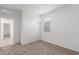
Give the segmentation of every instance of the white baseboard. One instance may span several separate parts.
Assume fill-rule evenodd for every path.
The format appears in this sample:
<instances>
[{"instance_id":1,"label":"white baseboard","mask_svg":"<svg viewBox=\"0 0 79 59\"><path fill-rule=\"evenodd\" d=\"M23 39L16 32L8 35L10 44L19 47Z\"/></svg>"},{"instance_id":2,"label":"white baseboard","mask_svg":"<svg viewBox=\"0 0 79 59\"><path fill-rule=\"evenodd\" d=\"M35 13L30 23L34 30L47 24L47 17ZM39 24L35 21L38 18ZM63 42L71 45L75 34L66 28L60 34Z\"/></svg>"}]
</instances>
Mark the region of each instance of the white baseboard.
<instances>
[{"instance_id":1,"label":"white baseboard","mask_svg":"<svg viewBox=\"0 0 79 59\"><path fill-rule=\"evenodd\" d=\"M39 40L34 40L30 41L27 41L21 42L21 45L25 45L30 43L38 41Z\"/></svg>"},{"instance_id":2,"label":"white baseboard","mask_svg":"<svg viewBox=\"0 0 79 59\"><path fill-rule=\"evenodd\" d=\"M54 44L58 46L62 46L60 47L66 48L73 51L79 52L79 50L71 48L72 47L68 47L64 45L59 43L46 40L41 40L52 44ZM31 40L33 41L29 41L25 42L25 41L20 44L22 45L29 44L30 43L38 41L39 40Z\"/></svg>"},{"instance_id":3,"label":"white baseboard","mask_svg":"<svg viewBox=\"0 0 79 59\"><path fill-rule=\"evenodd\" d=\"M66 48L73 51L78 52L79 52L79 50L71 48L72 47L68 47L62 44L59 44L59 43L46 40L42 40L49 43L54 44L58 46L62 46L60 47Z\"/></svg>"}]
</instances>

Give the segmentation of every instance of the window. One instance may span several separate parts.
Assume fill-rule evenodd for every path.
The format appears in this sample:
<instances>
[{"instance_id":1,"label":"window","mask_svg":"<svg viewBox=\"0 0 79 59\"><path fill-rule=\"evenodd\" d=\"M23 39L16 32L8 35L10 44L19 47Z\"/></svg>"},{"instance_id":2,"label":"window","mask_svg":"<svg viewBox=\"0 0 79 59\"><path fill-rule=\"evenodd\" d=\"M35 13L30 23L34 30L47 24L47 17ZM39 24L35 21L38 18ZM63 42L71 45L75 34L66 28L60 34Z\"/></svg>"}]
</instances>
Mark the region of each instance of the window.
<instances>
[{"instance_id":1,"label":"window","mask_svg":"<svg viewBox=\"0 0 79 59\"><path fill-rule=\"evenodd\" d=\"M50 32L50 22L45 22L44 25L44 32Z\"/></svg>"}]
</instances>

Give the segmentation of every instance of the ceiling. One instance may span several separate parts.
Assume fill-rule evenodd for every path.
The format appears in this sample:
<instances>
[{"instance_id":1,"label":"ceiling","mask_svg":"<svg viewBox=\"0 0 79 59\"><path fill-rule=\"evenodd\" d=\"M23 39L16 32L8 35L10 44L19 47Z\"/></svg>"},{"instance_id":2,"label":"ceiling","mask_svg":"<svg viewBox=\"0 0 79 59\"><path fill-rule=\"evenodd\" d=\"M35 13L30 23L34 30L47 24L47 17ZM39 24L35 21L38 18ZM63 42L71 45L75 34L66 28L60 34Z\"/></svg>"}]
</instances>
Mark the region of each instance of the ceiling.
<instances>
[{"instance_id":1,"label":"ceiling","mask_svg":"<svg viewBox=\"0 0 79 59\"><path fill-rule=\"evenodd\" d=\"M50 12L51 10L55 10L55 9L60 7L64 4L0 4L0 6L9 8L21 10L25 10L33 13L39 14L43 14L47 12Z\"/></svg>"}]
</instances>

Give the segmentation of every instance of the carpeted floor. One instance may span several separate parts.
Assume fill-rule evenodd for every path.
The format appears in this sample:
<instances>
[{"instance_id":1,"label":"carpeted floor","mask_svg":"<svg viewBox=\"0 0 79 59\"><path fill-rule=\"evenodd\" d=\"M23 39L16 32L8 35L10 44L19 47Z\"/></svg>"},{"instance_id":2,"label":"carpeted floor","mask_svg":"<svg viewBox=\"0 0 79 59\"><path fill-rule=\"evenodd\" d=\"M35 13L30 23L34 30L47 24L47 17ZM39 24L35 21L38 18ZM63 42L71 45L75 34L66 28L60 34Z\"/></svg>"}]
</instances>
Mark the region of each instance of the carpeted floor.
<instances>
[{"instance_id":1,"label":"carpeted floor","mask_svg":"<svg viewBox=\"0 0 79 59\"><path fill-rule=\"evenodd\" d=\"M36 42L35 42L25 45L16 44L16 45L4 47L2 48L0 48L0 54L3 55L76 55L77 54L78 56L79 53L66 49L52 44L42 41L38 41Z\"/></svg>"}]
</instances>

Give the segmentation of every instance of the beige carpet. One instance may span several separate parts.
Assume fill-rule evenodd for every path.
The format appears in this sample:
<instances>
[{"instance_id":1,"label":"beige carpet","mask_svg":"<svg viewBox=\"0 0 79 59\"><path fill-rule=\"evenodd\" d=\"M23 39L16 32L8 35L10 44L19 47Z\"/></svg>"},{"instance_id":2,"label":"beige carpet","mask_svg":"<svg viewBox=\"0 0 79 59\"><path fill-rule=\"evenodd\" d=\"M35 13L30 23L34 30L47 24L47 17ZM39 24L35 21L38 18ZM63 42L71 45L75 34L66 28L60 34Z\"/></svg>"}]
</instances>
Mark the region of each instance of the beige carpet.
<instances>
[{"instance_id":1,"label":"beige carpet","mask_svg":"<svg viewBox=\"0 0 79 59\"><path fill-rule=\"evenodd\" d=\"M40 41L36 41L38 42L34 42L26 45L21 46L23 45L17 44L12 46L8 46L6 47L0 48L0 54L3 55L74 55L79 54L79 53L66 49L52 44L46 42Z\"/></svg>"}]
</instances>

